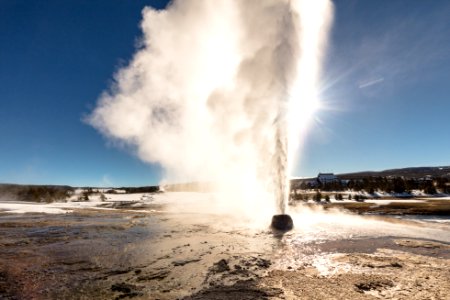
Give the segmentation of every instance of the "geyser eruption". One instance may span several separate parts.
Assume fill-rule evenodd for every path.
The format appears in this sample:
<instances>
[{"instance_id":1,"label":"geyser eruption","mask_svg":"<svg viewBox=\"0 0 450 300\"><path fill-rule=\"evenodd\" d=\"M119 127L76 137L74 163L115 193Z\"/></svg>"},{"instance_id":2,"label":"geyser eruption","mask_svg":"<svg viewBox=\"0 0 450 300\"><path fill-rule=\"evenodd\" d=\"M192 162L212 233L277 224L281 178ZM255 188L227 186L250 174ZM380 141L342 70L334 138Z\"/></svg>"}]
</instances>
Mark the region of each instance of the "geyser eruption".
<instances>
[{"instance_id":1,"label":"geyser eruption","mask_svg":"<svg viewBox=\"0 0 450 300\"><path fill-rule=\"evenodd\" d=\"M267 219L275 212L284 215L289 192L289 175L300 143L301 135L316 99L315 94L321 60L332 13L331 3L327 0L175 0L164 10L144 9L142 24L143 35L141 44L129 65L116 72L114 85L100 97L98 105L88 119L90 123L108 137L133 147L140 158L148 163L158 163L165 171L165 182L209 182L215 186L217 204L206 209Z\"/></svg>"}]
</instances>

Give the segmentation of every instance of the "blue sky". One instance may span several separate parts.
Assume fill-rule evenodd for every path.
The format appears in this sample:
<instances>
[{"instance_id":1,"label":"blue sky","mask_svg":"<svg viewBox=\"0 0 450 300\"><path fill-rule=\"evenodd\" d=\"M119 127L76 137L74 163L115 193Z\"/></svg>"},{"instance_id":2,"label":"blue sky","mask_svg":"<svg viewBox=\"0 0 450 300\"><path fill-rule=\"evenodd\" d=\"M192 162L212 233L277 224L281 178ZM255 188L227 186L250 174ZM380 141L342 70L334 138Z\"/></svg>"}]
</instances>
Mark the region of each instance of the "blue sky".
<instances>
[{"instance_id":1,"label":"blue sky","mask_svg":"<svg viewBox=\"0 0 450 300\"><path fill-rule=\"evenodd\" d=\"M131 58L140 34L139 26L142 8L146 5L163 8L166 1L136 0L78 1L38 0L34 1L4 0L0 2L0 168L0 182L47 184L94 185L144 185L157 184L162 173L158 167L144 164L126 150L113 146L91 127L80 120L93 109L100 93L110 85L114 72ZM323 80L321 98L325 108L318 113L309 133L296 176L311 176L320 171L343 172L429 165L450 165L450 1L354 1L335 1L335 18Z\"/></svg>"},{"instance_id":2,"label":"blue sky","mask_svg":"<svg viewBox=\"0 0 450 300\"><path fill-rule=\"evenodd\" d=\"M343 172L363 170L378 170L400 167L450 164L450 1L336 1L335 20L331 40L331 45L323 83L322 100L328 108L321 111L308 138L301 165L306 175L321 171Z\"/></svg>"}]
</instances>

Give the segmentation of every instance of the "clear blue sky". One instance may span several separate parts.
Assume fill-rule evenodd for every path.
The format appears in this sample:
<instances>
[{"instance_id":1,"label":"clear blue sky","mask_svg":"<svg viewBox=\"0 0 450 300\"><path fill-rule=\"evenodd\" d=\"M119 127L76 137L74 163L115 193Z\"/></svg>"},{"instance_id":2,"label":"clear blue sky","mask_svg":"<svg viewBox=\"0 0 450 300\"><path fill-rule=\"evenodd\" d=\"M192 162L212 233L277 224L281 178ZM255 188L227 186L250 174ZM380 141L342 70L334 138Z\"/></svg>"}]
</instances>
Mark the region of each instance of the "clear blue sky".
<instances>
[{"instance_id":1,"label":"clear blue sky","mask_svg":"<svg viewBox=\"0 0 450 300\"><path fill-rule=\"evenodd\" d=\"M142 8L146 5L163 8L167 1L79 0L75 1L43 0L28 1L14 0L0 0L0 182L48 184L95 185L142 185L157 184L161 175L159 168L142 163L127 151L110 145L92 128L80 120L93 109L99 94L110 85L113 72L130 59L140 34L139 25ZM450 165L450 1L423 1L415 0L353 1L335 1L335 19L322 87L321 97L326 108L319 113L306 142L297 176L309 176L321 171L342 172L428 165Z\"/></svg>"}]
</instances>

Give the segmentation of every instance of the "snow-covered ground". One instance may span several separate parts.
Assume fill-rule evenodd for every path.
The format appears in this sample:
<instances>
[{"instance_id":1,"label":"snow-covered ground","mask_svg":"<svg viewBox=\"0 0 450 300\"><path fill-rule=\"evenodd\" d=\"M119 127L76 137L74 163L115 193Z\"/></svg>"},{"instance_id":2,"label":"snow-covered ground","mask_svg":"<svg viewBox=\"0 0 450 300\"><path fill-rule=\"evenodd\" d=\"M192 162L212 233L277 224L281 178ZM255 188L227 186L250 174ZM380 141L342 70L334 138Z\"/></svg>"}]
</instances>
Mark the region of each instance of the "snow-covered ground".
<instances>
[{"instance_id":1,"label":"snow-covered ground","mask_svg":"<svg viewBox=\"0 0 450 300\"><path fill-rule=\"evenodd\" d=\"M147 202L151 201L155 198L152 194L144 193L132 193L130 194L103 194L106 198L105 202L114 202L133 201ZM101 194L93 194L89 196L90 203L91 202L102 202L101 198ZM71 201L75 201L78 197L75 195L70 198Z\"/></svg>"},{"instance_id":2,"label":"snow-covered ground","mask_svg":"<svg viewBox=\"0 0 450 300\"><path fill-rule=\"evenodd\" d=\"M128 203L130 208L136 207L145 212L153 212L155 211L142 209L147 204L152 204L156 205L167 204L166 210L170 211L195 212L213 212L224 211L223 207L223 203L219 203L218 198L212 193L183 192L147 193L135 193L125 194L113 193L109 194L95 193L89 195L89 201L82 201L84 190L79 189L68 199L63 201L48 203L27 202L4 199L0 199L0 211L12 213L41 213L58 214L71 212L75 209L111 209L121 203Z\"/></svg>"},{"instance_id":3,"label":"snow-covered ground","mask_svg":"<svg viewBox=\"0 0 450 300\"><path fill-rule=\"evenodd\" d=\"M395 199L367 199L362 202L369 203L371 203L379 205L385 205L396 202L419 203L426 202L426 200L424 199L407 199L403 200ZM343 200L330 199L331 204L332 203L354 203L358 201L352 200L345 199ZM314 202L311 200L307 202Z\"/></svg>"},{"instance_id":4,"label":"snow-covered ground","mask_svg":"<svg viewBox=\"0 0 450 300\"><path fill-rule=\"evenodd\" d=\"M410 203L420 203L427 202L424 200L413 199L401 200L390 200L378 199L380 200L374 199L367 199L369 200L364 200L364 202L369 203L371 203L379 205L387 205L393 203L405 202Z\"/></svg>"},{"instance_id":5,"label":"snow-covered ground","mask_svg":"<svg viewBox=\"0 0 450 300\"><path fill-rule=\"evenodd\" d=\"M432 200L430 201L437 200L450 200L450 196L440 196L442 197L428 198L426 199L428 200Z\"/></svg>"},{"instance_id":6,"label":"snow-covered ground","mask_svg":"<svg viewBox=\"0 0 450 300\"><path fill-rule=\"evenodd\" d=\"M111 208L101 207L106 205L105 204L117 202L127 202L150 203L154 200L154 196L147 193L123 194L103 194L107 197L105 201L101 201L101 194L93 194L89 196L89 201L79 201L78 199L83 190L79 189L66 201L47 203L28 202L0 199L0 211L12 213L43 213L54 214L69 213L76 209L113 209Z\"/></svg>"},{"instance_id":7,"label":"snow-covered ground","mask_svg":"<svg viewBox=\"0 0 450 300\"><path fill-rule=\"evenodd\" d=\"M377 191L372 194L362 191L345 190L343 191L329 191L331 192L322 191L322 196L329 195L332 202L336 194L341 194L344 199L338 202L347 201L349 194L353 198L357 195L362 196L368 199L393 198L399 198L395 200L406 199L404 200L412 201L411 198L424 198L429 199L450 200L450 194L445 194L441 193L430 195L432 194L427 194L420 190L413 190L409 193L406 192L402 193L389 193L381 191ZM302 190L298 189L297 192L299 194L306 194L311 198L316 194L316 190ZM350 202L354 202L352 199Z\"/></svg>"},{"instance_id":8,"label":"snow-covered ground","mask_svg":"<svg viewBox=\"0 0 450 300\"><path fill-rule=\"evenodd\" d=\"M79 200L85 190L81 189L77 189L73 195L68 199L60 202L46 203L16 201L9 199L0 199L0 211L12 213L39 213L58 214L69 213L76 209L97 209L101 210L116 209L112 207L119 202L132 202L131 207L135 206L138 207L148 204L171 204L169 209L188 212L194 212L205 211L213 206L220 207L212 193L176 192L158 193L154 194L146 193L135 193L127 194L118 192L114 193L100 193L108 191L106 189L89 195L89 201L81 201ZM393 194L379 193L374 197L364 193L359 193L351 191L338 192L344 196L344 200L336 200L334 195L337 193L322 193L329 194L331 203L355 203L356 201L347 199L350 193L353 197L356 195L362 195L368 197L363 202L379 205L386 205L395 202L419 203L427 201L440 200L450 200L450 195L439 195L439 197L429 197L429 195L424 196L418 192L414 193L417 198L399 199L385 199L388 198L393 198ZM308 202L315 203L311 199L312 193Z\"/></svg>"},{"instance_id":9,"label":"snow-covered ground","mask_svg":"<svg viewBox=\"0 0 450 300\"><path fill-rule=\"evenodd\" d=\"M71 212L71 210L63 208L57 206L58 203L46 204L42 203L26 202L20 202L8 201L6 202L0 202L0 211L3 211L11 213L38 213L59 214L64 213Z\"/></svg>"}]
</instances>

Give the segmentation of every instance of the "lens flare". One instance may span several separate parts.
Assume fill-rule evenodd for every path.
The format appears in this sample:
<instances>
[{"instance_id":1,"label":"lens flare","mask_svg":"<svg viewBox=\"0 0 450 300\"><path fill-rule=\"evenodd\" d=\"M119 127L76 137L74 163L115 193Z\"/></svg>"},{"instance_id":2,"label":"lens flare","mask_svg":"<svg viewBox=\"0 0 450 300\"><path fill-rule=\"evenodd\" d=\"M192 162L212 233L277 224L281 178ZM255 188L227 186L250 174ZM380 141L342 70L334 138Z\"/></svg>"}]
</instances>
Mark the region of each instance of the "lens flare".
<instances>
[{"instance_id":1,"label":"lens flare","mask_svg":"<svg viewBox=\"0 0 450 300\"><path fill-rule=\"evenodd\" d=\"M298 11L300 12L301 33L300 40L302 52L297 62L297 66L298 74L295 82L292 86L288 104L289 140L289 167L288 174L293 175L293 167L301 154L302 143L305 139L306 134L311 121L318 110L322 108L322 104L319 98L319 91L318 86L320 81L322 64L326 50L326 46L330 29L333 19L333 7L329 1L312 1L302 0L296 2Z\"/></svg>"}]
</instances>

